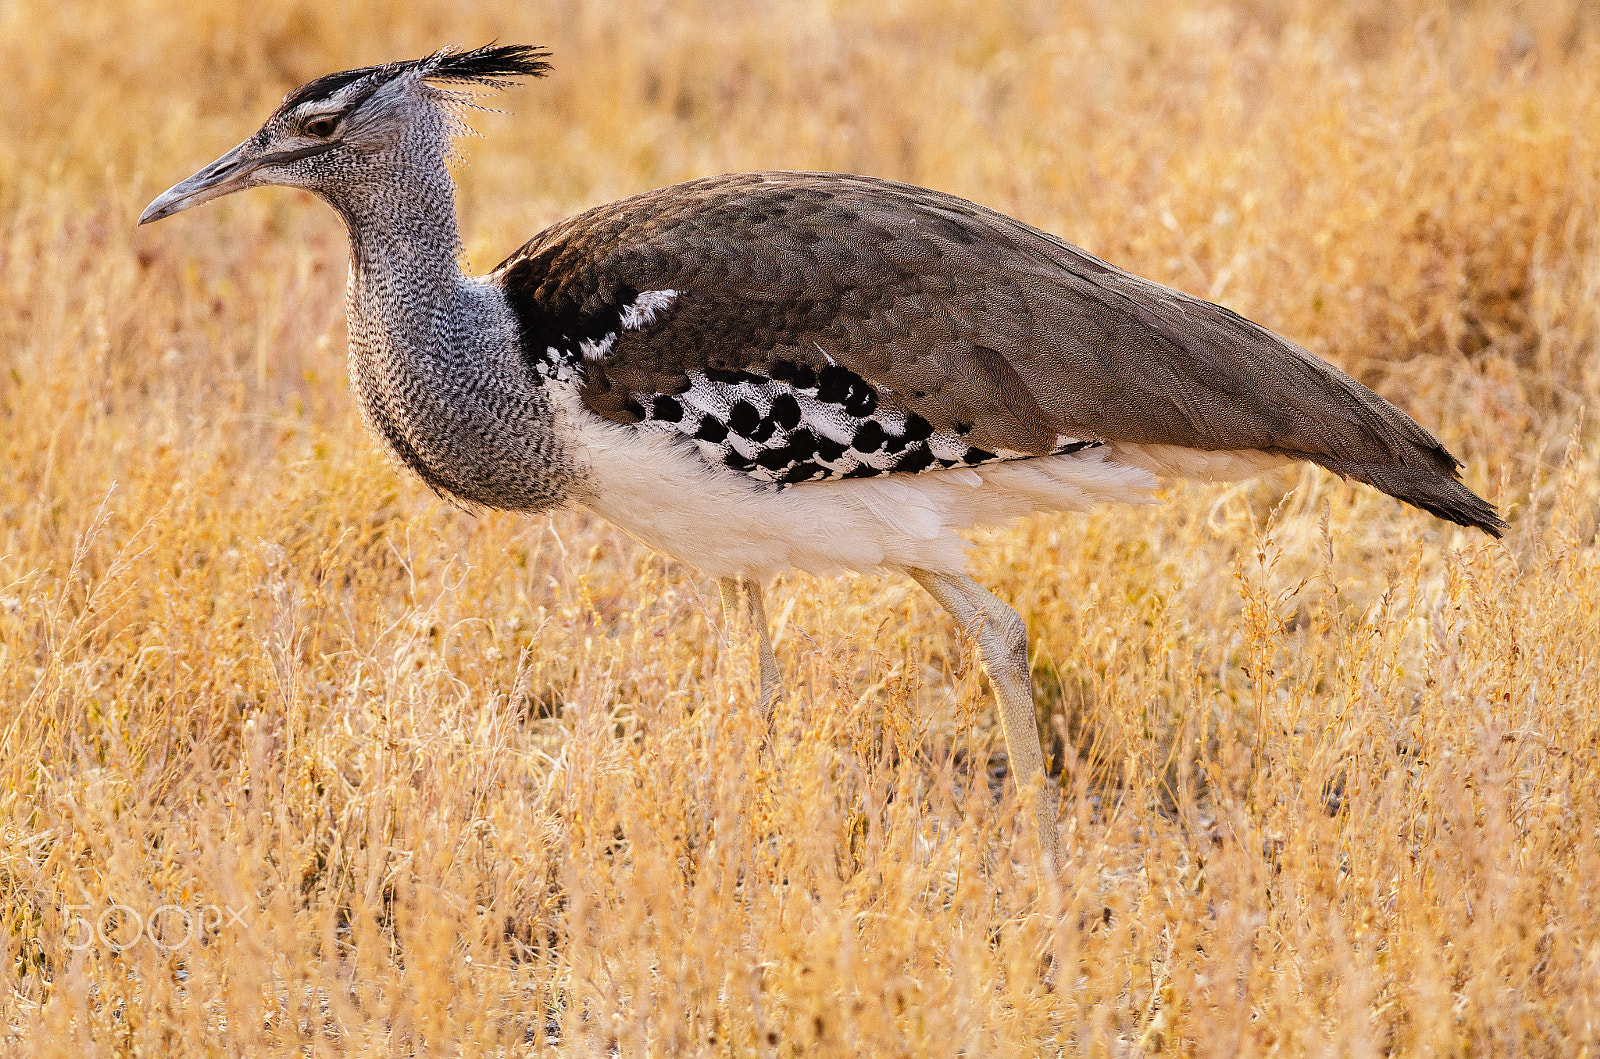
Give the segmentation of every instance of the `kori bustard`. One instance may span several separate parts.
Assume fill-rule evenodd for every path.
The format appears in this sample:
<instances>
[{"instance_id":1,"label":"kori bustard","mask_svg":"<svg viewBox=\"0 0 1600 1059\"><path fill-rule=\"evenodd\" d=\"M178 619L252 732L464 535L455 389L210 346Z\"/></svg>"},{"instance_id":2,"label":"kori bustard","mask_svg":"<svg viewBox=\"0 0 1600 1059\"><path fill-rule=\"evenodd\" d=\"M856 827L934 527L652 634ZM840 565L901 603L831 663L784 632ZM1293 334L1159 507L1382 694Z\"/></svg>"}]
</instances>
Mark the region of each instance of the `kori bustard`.
<instances>
[{"instance_id":1,"label":"kori bustard","mask_svg":"<svg viewBox=\"0 0 1600 1059\"><path fill-rule=\"evenodd\" d=\"M1458 481L1458 461L1407 415L1327 363L1228 310L1126 273L1047 233L948 194L869 177L807 172L759 172L703 178L595 208L540 233L484 278L463 275L449 160L467 90L545 75L547 52L526 46L491 46L330 74L292 91L256 134L150 203L141 224L247 187L284 184L316 192L344 218L352 247L348 294L350 376L369 428L395 457L439 493L467 504L534 513L576 501L643 541L718 578L727 610L754 619L764 707L780 685L762 606L762 583L778 571L887 570L907 572L977 638L998 704L1013 776L1020 790L1043 780L1023 621L965 573L963 530L1036 512L1148 499L1160 476L1243 478L1288 460L1308 460L1453 522L1500 535L1498 513ZM1054 859L1055 797L1043 783L1036 802L1042 847Z\"/></svg>"}]
</instances>

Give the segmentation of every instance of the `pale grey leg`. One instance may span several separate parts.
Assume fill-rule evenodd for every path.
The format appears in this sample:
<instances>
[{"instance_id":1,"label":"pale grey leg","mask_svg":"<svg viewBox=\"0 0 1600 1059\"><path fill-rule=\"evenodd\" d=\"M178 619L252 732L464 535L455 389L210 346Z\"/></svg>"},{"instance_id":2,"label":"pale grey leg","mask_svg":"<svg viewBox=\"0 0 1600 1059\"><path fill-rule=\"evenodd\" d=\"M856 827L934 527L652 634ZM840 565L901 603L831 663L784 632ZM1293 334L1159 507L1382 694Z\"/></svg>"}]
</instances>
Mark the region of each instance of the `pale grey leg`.
<instances>
[{"instance_id":1,"label":"pale grey leg","mask_svg":"<svg viewBox=\"0 0 1600 1059\"><path fill-rule=\"evenodd\" d=\"M740 628L746 620L754 626L758 639L758 650L760 673L760 700L763 717L770 719L773 706L782 688L764 606L764 594L760 584L746 579L721 578L719 584L725 620L731 628ZM747 608L740 608L739 593L742 586L747 596Z\"/></svg>"},{"instance_id":2,"label":"pale grey leg","mask_svg":"<svg viewBox=\"0 0 1600 1059\"><path fill-rule=\"evenodd\" d=\"M746 580L744 584L748 593L750 617L758 633L761 691L761 703L763 714L770 718L775 701L782 691L782 687L764 604L764 591L757 582Z\"/></svg>"},{"instance_id":3,"label":"pale grey leg","mask_svg":"<svg viewBox=\"0 0 1600 1059\"><path fill-rule=\"evenodd\" d=\"M725 623L730 639L734 630L740 626L739 592L740 579L732 578L721 578L718 582Z\"/></svg>"},{"instance_id":4,"label":"pale grey leg","mask_svg":"<svg viewBox=\"0 0 1600 1059\"><path fill-rule=\"evenodd\" d=\"M915 569L907 572L977 640L997 701L1012 774L1019 792L1037 787L1036 818L1042 849L1050 866L1060 865L1056 824L1057 792L1044 773L1042 750L1036 727L1028 658L1027 627L1015 611L965 574L945 574Z\"/></svg>"}]
</instances>

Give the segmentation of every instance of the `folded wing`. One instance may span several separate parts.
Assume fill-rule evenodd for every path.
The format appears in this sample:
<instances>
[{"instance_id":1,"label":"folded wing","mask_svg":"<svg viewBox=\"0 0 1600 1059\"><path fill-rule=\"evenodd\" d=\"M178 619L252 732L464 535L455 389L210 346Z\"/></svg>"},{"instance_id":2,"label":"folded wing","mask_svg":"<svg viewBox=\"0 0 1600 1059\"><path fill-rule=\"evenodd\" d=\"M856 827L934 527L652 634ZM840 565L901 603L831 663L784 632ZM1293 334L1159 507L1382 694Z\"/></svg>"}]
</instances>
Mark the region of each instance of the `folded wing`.
<instances>
[{"instance_id":1,"label":"folded wing","mask_svg":"<svg viewBox=\"0 0 1600 1059\"><path fill-rule=\"evenodd\" d=\"M1321 359L1222 307L1128 274L1055 237L975 204L933 191L871 178L801 173L757 173L715 177L654 191L577 216L535 238L495 271L522 323L524 348L535 362L572 364L582 400L596 415L636 423L693 403L750 404L764 419L790 415L787 390L840 411L844 423L879 421L865 433L922 432L938 444L912 460L838 461L813 473L781 468L776 474L895 473L1046 454L1105 440L1212 450L1252 449L1312 461L1450 520L1498 535L1505 526L1493 509L1458 481L1459 462L1407 415Z\"/></svg>"}]
</instances>

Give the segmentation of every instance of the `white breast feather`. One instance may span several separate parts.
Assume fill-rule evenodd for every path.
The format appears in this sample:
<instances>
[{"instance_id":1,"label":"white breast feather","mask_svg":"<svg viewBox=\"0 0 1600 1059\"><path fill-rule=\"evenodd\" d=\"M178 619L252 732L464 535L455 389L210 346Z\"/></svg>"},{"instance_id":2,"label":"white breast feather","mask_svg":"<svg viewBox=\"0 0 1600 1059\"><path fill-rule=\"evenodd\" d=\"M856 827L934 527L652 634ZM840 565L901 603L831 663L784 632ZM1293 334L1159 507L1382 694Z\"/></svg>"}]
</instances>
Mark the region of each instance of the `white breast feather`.
<instances>
[{"instance_id":1,"label":"white breast feather","mask_svg":"<svg viewBox=\"0 0 1600 1059\"><path fill-rule=\"evenodd\" d=\"M780 487L710 463L681 436L614 423L592 415L572 397L562 402L563 433L570 438L584 471L584 504L652 548L683 560L712 575L763 578L792 567L815 573L888 567L962 571L970 544L956 534L976 526L1001 524L1039 510L1081 510L1100 502L1149 502L1156 480L1148 470L1107 460L1104 449L991 465L879 477L812 482Z\"/></svg>"}]
</instances>

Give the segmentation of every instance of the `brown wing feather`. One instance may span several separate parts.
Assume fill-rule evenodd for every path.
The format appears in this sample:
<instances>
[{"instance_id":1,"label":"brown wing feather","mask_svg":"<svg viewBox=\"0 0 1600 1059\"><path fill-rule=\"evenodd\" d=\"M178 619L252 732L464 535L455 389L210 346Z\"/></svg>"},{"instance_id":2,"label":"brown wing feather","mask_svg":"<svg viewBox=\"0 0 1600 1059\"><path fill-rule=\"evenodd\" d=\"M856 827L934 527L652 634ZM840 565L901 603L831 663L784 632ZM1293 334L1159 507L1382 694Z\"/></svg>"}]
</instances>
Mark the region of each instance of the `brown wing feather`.
<instances>
[{"instance_id":1,"label":"brown wing feather","mask_svg":"<svg viewBox=\"0 0 1600 1059\"><path fill-rule=\"evenodd\" d=\"M680 392L690 372L713 369L767 372L781 360L819 368L834 361L869 381L882 397L986 449L1048 453L1059 435L1210 450L1257 449L1308 459L1450 519L1495 533L1504 525L1492 509L1456 480L1458 463L1429 433L1388 402L1299 347L1223 308L1128 274L1059 239L986 208L937 192L872 178L810 173L757 173L701 179L591 210L538 236L496 271L521 315L573 340L614 332L618 309L644 290L678 290L672 309L644 328L620 331L610 354L588 369L582 397L598 414L628 421L631 396Z\"/></svg>"}]
</instances>

